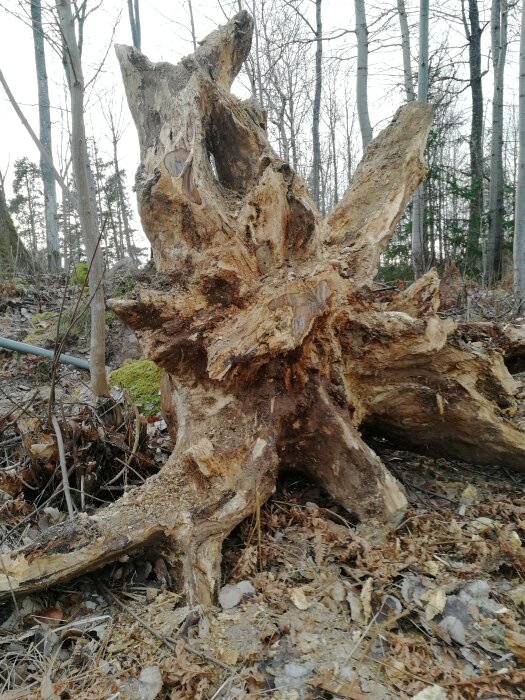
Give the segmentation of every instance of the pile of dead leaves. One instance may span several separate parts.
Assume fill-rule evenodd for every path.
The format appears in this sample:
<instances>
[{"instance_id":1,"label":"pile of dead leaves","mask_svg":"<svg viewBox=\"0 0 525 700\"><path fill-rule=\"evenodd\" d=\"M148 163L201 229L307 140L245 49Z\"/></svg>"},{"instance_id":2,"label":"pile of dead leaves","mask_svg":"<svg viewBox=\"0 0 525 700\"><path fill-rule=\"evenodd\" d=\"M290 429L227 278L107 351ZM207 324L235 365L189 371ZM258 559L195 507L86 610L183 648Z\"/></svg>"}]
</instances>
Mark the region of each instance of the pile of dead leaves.
<instances>
[{"instance_id":1,"label":"pile of dead leaves","mask_svg":"<svg viewBox=\"0 0 525 700\"><path fill-rule=\"evenodd\" d=\"M79 401L60 404L59 435L49 423L48 404L31 393L29 399L22 404L18 401L12 403L12 409L0 417L0 516L3 526L15 525L17 518L39 511L32 525L40 530L62 518L64 488L59 457L59 441L63 442L69 487L75 507L79 510L91 510L102 503L115 500L131 485L141 483L160 468L172 451L172 443L167 434L165 423L159 416L145 417L139 414L137 408L121 397L119 401L112 399L99 406Z\"/></svg>"},{"instance_id":2,"label":"pile of dead leaves","mask_svg":"<svg viewBox=\"0 0 525 700\"><path fill-rule=\"evenodd\" d=\"M207 698L239 700L264 696L282 700L313 700L319 698L348 698L357 700L521 698L525 681L524 491L523 484L504 472L469 471L468 466L386 450L382 456L404 481L413 505L405 521L389 536L357 526L313 485L282 483L280 491L262 508L259 516L240 525L225 546L224 581L217 608L205 612L189 607L181 596L168 590L172 583L163 560L149 562L144 554L99 574L107 589L102 588L90 577L65 590L23 599L17 629L14 616L0 623L0 644L4 650L3 692L18 687L26 688L26 697L97 698L147 700Z\"/></svg>"}]
</instances>

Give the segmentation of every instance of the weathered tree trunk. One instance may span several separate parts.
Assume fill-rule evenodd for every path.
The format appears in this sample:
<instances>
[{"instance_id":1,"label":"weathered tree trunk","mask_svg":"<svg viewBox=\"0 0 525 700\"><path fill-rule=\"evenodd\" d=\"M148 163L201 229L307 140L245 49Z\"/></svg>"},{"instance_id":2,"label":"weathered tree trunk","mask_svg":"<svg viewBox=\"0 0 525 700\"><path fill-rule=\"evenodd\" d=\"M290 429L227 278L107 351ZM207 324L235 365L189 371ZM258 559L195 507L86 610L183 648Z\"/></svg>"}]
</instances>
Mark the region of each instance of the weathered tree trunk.
<instances>
[{"instance_id":1,"label":"weathered tree trunk","mask_svg":"<svg viewBox=\"0 0 525 700\"><path fill-rule=\"evenodd\" d=\"M406 447L525 470L525 438L504 411L515 403L516 386L504 363L504 353L522 353L524 342L492 327L462 327L438 317L439 281L433 270L388 303L377 299L373 281L383 251L404 208L425 174L422 156L433 113L430 105L413 102L400 109L389 126L370 144L345 196L326 220L321 219L302 180L271 150L261 117L251 100L243 104L230 94L230 86L249 51L253 24L249 14L241 12L176 66L152 63L133 47L117 47L128 100L139 135L141 163L135 180L141 220L152 244L157 270L132 298L114 300L110 307L137 332L146 354L163 368L162 407L177 447L161 472L96 515L51 528L29 547L3 556L2 595L34 590L88 571L155 540L179 567L188 598L208 604L220 585L221 542L242 519L254 513L274 490L279 468L298 469L317 479L336 501L380 532L400 521L407 506L404 490L360 435L362 425L390 436Z\"/></svg>"}]
</instances>

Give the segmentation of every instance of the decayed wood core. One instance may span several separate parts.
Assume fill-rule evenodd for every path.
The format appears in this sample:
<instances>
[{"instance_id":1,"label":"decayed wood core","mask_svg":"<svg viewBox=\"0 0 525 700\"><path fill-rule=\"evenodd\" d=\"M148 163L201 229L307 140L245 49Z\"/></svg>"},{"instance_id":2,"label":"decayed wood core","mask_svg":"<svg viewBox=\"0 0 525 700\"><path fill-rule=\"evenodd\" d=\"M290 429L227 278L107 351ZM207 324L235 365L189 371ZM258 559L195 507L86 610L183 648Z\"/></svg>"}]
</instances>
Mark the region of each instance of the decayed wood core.
<instances>
[{"instance_id":1,"label":"decayed wood core","mask_svg":"<svg viewBox=\"0 0 525 700\"><path fill-rule=\"evenodd\" d=\"M93 569L154 541L180 565L181 583L190 599L209 605L219 586L222 541L242 519L252 514L273 493L279 468L297 469L318 480L334 499L362 520L384 530L401 521L407 504L403 489L359 434L362 426L393 438L404 447L470 461L525 468L525 437L512 422L508 408L515 404L516 387L505 365L505 357L522 357L522 335L490 326L463 326L439 317L439 279L433 270L388 302L380 302L373 285L380 258L409 199L425 175L423 153L432 118L432 107L412 101L398 110L390 125L371 142L344 198L325 220L320 216L303 181L269 146L264 114L254 101L241 102L230 93L231 85L250 49L253 24L249 14L242 11L176 66L151 62L134 47L117 46L127 98L139 136L141 160L135 181L142 224L151 242L157 272L144 277L133 298L113 300L108 306L137 333L145 354L163 368L162 407L177 447L161 472L95 515L54 527L25 549L3 555L0 591L4 595L36 590Z\"/></svg>"}]
</instances>

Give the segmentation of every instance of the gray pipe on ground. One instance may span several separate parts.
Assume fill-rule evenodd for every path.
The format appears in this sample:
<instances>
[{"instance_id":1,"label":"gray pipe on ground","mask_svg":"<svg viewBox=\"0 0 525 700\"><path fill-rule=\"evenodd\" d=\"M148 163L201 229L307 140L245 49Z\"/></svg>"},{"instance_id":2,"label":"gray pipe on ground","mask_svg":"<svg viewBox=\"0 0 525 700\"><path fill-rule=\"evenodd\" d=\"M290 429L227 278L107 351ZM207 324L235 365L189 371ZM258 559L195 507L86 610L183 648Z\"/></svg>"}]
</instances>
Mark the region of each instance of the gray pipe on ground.
<instances>
[{"instance_id":1,"label":"gray pipe on ground","mask_svg":"<svg viewBox=\"0 0 525 700\"><path fill-rule=\"evenodd\" d=\"M25 343L11 340L6 338L0 337L0 347L3 348L21 353L37 355L53 359L55 351L42 348ZM89 371L89 361L64 354L59 355L59 361L65 364L69 364L84 370Z\"/></svg>"}]
</instances>

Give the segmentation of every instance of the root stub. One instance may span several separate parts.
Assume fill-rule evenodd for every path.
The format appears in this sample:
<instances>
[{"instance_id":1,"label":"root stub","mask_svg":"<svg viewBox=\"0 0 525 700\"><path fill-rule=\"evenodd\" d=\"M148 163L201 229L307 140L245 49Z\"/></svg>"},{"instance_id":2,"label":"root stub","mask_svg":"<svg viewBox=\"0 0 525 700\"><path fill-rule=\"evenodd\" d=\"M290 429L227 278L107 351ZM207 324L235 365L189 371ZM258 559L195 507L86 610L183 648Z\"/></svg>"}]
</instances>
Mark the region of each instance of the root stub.
<instances>
[{"instance_id":1,"label":"root stub","mask_svg":"<svg viewBox=\"0 0 525 700\"><path fill-rule=\"evenodd\" d=\"M521 356L521 333L503 337L485 326L479 331L492 341L480 344L472 324L462 329L438 317L438 277L433 271L386 304L376 301L372 290L379 260L409 199L426 174L422 154L433 117L431 106L414 102L401 107L390 124L369 146L345 196L324 222L301 179L272 151L258 106L231 96L230 87L249 51L253 21L245 11L207 38L192 57L175 66L153 63L132 47L117 47L129 106L139 134L141 157L136 186L141 221L152 245L157 274L139 287L134 298L112 300L109 307L137 333L145 354L163 369L162 407L177 447L160 473L96 515L57 525L25 549L1 555L0 595L25 593L73 578L158 541L178 559L187 597L206 605L213 601L220 582L221 543L238 523L255 512L273 493L279 468L305 470L344 508L384 531L399 522L407 506L403 489L360 435L360 425L388 435L411 449L524 469L525 438L514 422L516 387L502 355Z\"/></svg>"}]
</instances>

